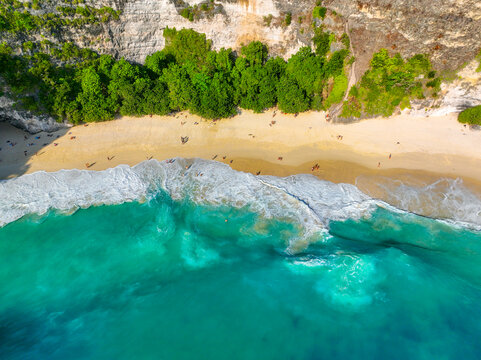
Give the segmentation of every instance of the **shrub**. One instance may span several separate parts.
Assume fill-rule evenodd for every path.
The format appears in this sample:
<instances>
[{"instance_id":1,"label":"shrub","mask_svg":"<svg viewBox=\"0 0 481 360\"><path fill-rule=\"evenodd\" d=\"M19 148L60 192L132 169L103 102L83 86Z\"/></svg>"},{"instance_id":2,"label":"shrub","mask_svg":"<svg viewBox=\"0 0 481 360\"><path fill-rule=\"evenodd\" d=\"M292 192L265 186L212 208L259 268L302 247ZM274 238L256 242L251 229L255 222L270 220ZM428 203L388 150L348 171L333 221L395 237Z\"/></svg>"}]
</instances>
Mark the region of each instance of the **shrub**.
<instances>
[{"instance_id":1,"label":"shrub","mask_svg":"<svg viewBox=\"0 0 481 360\"><path fill-rule=\"evenodd\" d=\"M332 89L324 104L324 106L326 109L333 105L341 102L346 92L348 85L348 81L347 77L343 74L338 76L334 79L334 84Z\"/></svg>"},{"instance_id":2,"label":"shrub","mask_svg":"<svg viewBox=\"0 0 481 360\"><path fill-rule=\"evenodd\" d=\"M342 38L341 36L341 41L345 47L345 48L349 50L350 48L350 39L348 35L346 34L348 33L343 33Z\"/></svg>"},{"instance_id":3,"label":"shrub","mask_svg":"<svg viewBox=\"0 0 481 360\"><path fill-rule=\"evenodd\" d=\"M321 6L317 6L313 9L312 16L313 18L317 18L324 19L326 15L327 11L327 8Z\"/></svg>"},{"instance_id":4,"label":"shrub","mask_svg":"<svg viewBox=\"0 0 481 360\"><path fill-rule=\"evenodd\" d=\"M270 27L273 17L273 15L271 14L268 15L263 17L264 25L268 27Z\"/></svg>"},{"instance_id":5,"label":"shrub","mask_svg":"<svg viewBox=\"0 0 481 360\"><path fill-rule=\"evenodd\" d=\"M189 18L191 11L189 8L184 8L181 12L181 16L187 19L189 19Z\"/></svg>"},{"instance_id":6,"label":"shrub","mask_svg":"<svg viewBox=\"0 0 481 360\"><path fill-rule=\"evenodd\" d=\"M370 68L363 76L357 86L352 88L349 101L344 104L343 116L351 116L354 114L364 113L365 115L378 116L376 115L388 116L392 115L395 109L399 107L402 109L410 106L410 100L417 98L424 98L424 93L430 87L435 94L439 89L440 81L437 77L427 81L427 79L434 74L429 60L424 54L417 54L405 61L398 53L391 57L386 49L381 49L379 52L374 54L370 63Z\"/></svg>"},{"instance_id":7,"label":"shrub","mask_svg":"<svg viewBox=\"0 0 481 360\"><path fill-rule=\"evenodd\" d=\"M324 57L329 51L332 38L331 37L331 33L323 31L323 27L316 27L314 30L314 36L312 40L314 44L316 53L319 56Z\"/></svg>"},{"instance_id":8,"label":"shrub","mask_svg":"<svg viewBox=\"0 0 481 360\"><path fill-rule=\"evenodd\" d=\"M461 112L458 117L458 121L461 123L473 125L481 125L481 105L480 105L470 108L469 108Z\"/></svg>"}]
</instances>

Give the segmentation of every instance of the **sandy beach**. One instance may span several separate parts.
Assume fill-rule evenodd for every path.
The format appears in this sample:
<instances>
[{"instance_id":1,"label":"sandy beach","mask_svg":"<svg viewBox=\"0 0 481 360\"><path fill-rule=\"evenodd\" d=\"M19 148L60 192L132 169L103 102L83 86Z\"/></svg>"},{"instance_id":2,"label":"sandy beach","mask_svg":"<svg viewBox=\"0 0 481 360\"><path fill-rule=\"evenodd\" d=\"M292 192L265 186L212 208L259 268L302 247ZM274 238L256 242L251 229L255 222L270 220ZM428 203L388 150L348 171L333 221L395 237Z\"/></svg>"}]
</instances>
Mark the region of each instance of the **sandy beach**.
<instances>
[{"instance_id":1,"label":"sandy beach","mask_svg":"<svg viewBox=\"0 0 481 360\"><path fill-rule=\"evenodd\" d=\"M186 113L178 113L173 116L133 118L125 117L113 121L77 126L51 134L43 133L31 135L4 123L0 125L0 177L4 179L41 170L50 171L73 168L95 170L101 170L123 164L133 165L150 158L161 160L176 157L212 159L229 164L234 169L258 174L282 176L298 173L311 173L329 181L354 183L359 175L401 176L407 172L415 172L420 176L435 177L443 176L460 177L469 182L481 181L481 155L477 150L481 140L481 131L473 130L458 123L456 114L439 117L417 117L406 115L365 120L349 124L333 124L325 120L324 113L310 112L297 115L283 115L279 111L271 110L260 115L245 111L235 117L218 121L207 121ZM189 140L183 145L182 139Z\"/></svg>"}]
</instances>

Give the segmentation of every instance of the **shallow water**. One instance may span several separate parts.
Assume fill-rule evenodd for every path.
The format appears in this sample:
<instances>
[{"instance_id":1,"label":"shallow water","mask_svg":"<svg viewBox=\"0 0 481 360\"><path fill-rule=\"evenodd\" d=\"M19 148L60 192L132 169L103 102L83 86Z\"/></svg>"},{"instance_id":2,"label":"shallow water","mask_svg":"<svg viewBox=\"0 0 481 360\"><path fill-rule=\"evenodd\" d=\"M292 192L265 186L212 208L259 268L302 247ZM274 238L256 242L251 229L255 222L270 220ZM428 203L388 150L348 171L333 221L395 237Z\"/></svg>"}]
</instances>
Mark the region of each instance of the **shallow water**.
<instances>
[{"instance_id":1,"label":"shallow water","mask_svg":"<svg viewBox=\"0 0 481 360\"><path fill-rule=\"evenodd\" d=\"M306 187L303 177L288 180L263 178L269 185L285 189L298 201L286 200L277 193L279 212L272 212L277 197L257 199L264 208L247 201L235 207L239 200L210 203L207 194L198 197L201 186L182 176L186 181L182 193L163 182L162 189L150 190L145 200L90 207L69 213L61 206L42 215L31 214L0 228L0 359L356 359L478 359L481 349L481 232L454 222L440 221L397 210L385 204L368 200L351 189L313 180L308 191L298 193L293 183ZM39 208L22 193L14 206ZM213 172L217 191L222 193L223 169ZM371 206L358 206L356 214L346 197L358 204L366 200ZM43 191L52 194L44 182ZM267 194L258 188L257 195Z\"/></svg>"}]
</instances>

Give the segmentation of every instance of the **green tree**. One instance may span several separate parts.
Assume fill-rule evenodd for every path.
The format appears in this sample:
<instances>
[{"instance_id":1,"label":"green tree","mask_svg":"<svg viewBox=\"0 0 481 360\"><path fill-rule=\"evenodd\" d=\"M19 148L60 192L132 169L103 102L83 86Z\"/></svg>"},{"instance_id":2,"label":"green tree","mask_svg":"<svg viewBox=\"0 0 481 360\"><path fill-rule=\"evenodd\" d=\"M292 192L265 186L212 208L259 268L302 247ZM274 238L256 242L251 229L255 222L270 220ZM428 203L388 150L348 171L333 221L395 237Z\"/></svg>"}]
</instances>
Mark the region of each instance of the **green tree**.
<instances>
[{"instance_id":1,"label":"green tree","mask_svg":"<svg viewBox=\"0 0 481 360\"><path fill-rule=\"evenodd\" d=\"M138 78L131 84L124 84L119 90L119 94L122 99L121 105L119 110L121 115L125 115L140 116L146 114L145 110L146 106L145 103L146 101L145 96L150 92L151 86L151 80L147 78Z\"/></svg>"},{"instance_id":2,"label":"green tree","mask_svg":"<svg viewBox=\"0 0 481 360\"><path fill-rule=\"evenodd\" d=\"M296 113L305 111L309 109L310 105L309 99L306 95L305 91L300 87L296 80L288 75L286 75L281 78L278 88L278 105L281 111L288 113Z\"/></svg>"},{"instance_id":3,"label":"green tree","mask_svg":"<svg viewBox=\"0 0 481 360\"><path fill-rule=\"evenodd\" d=\"M329 32L325 32L322 27L315 27L314 29L314 33L315 33L312 40L314 44L316 54L321 57L325 57L329 51L330 50L331 40L331 35Z\"/></svg>"},{"instance_id":4,"label":"green tree","mask_svg":"<svg viewBox=\"0 0 481 360\"><path fill-rule=\"evenodd\" d=\"M151 89L146 93L143 108L144 113L147 114L166 115L171 111L170 106L170 100L168 94L168 89L166 84L162 80L158 79L153 81Z\"/></svg>"},{"instance_id":5,"label":"green tree","mask_svg":"<svg viewBox=\"0 0 481 360\"><path fill-rule=\"evenodd\" d=\"M211 40L207 40L205 34L201 34L189 29L182 29L178 31L174 28L167 28L163 32L166 44L163 50L166 54L170 54L174 57L177 64L183 64L189 61L199 66L204 65L207 55L211 48Z\"/></svg>"},{"instance_id":6,"label":"green tree","mask_svg":"<svg viewBox=\"0 0 481 360\"><path fill-rule=\"evenodd\" d=\"M178 111L187 110L194 100L196 95L196 92L193 86L188 72L186 67L175 64L170 66L164 71L162 79L167 83L170 102L170 108Z\"/></svg>"},{"instance_id":7,"label":"green tree","mask_svg":"<svg viewBox=\"0 0 481 360\"><path fill-rule=\"evenodd\" d=\"M114 116L115 109L107 97L102 87L99 75L93 67L89 67L82 72L81 84L82 92L78 95L77 100L81 106L81 109L83 120L87 122L111 120Z\"/></svg>"},{"instance_id":8,"label":"green tree","mask_svg":"<svg viewBox=\"0 0 481 360\"><path fill-rule=\"evenodd\" d=\"M259 41L254 41L245 46L241 47L241 54L246 58L250 65L263 65L267 59L268 55L268 47Z\"/></svg>"},{"instance_id":9,"label":"green tree","mask_svg":"<svg viewBox=\"0 0 481 360\"><path fill-rule=\"evenodd\" d=\"M296 86L298 86L309 99L309 103L313 102L316 108L319 109L322 103L322 95L326 82L325 59L315 55L309 47L303 47L287 61L286 73L292 78L295 79Z\"/></svg>"},{"instance_id":10,"label":"green tree","mask_svg":"<svg viewBox=\"0 0 481 360\"><path fill-rule=\"evenodd\" d=\"M223 118L231 116L235 113L235 109L233 89L228 75L220 72L214 74L213 78L206 79L206 81L201 83L197 83L196 89L197 87L199 103L193 102L194 107L191 110L203 117L211 119L219 118Z\"/></svg>"},{"instance_id":11,"label":"green tree","mask_svg":"<svg viewBox=\"0 0 481 360\"><path fill-rule=\"evenodd\" d=\"M174 56L163 51L159 51L147 56L144 65L155 74L158 76L162 75L163 70L169 66L169 64L173 63L175 60Z\"/></svg>"}]
</instances>

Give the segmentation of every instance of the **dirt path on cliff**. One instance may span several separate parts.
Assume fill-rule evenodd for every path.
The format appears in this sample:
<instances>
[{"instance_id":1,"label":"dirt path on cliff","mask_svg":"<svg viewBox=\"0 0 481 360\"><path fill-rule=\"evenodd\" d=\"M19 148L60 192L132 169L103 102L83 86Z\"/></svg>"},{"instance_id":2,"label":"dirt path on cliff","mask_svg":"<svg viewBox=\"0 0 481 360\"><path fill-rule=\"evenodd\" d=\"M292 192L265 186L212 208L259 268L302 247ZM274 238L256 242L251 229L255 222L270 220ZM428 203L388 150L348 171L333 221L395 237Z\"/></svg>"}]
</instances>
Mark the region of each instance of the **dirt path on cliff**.
<instances>
[{"instance_id":1,"label":"dirt path on cliff","mask_svg":"<svg viewBox=\"0 0 481 360\"><path fill-rule=\"evenodd\" d=\"M346 92L342 101L333 108L330 112L330 116L333 122L339 117L342 111L343 104L348 98L350 89L355 85L357 81L355 69L356 61L354 61L351 65L348 77L348 84ZM350 28L349 30L349 25L348 20L345 25L345 32L349 37ZM349 48L351 56L354 56L354 50L351 41L349 42L350 48Z\"/></svg>"}]
</instances>

